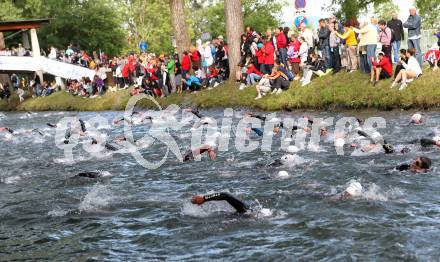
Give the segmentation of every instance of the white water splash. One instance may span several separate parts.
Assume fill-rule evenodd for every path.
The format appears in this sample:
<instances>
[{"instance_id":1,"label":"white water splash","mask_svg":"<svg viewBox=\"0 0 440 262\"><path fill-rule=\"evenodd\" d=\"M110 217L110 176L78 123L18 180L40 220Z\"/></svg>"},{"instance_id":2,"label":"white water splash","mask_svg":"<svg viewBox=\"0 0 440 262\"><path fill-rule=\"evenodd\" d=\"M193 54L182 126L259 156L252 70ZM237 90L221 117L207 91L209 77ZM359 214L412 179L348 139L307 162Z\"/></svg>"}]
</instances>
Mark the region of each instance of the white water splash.
<instances>
[{"instance_id":1,"label":"white water splash","mask_svg":"<svg viewBox=\"0 0 440 262\"><path fill-rule=\"evenodd\" d=\"M91 189L85 196L79 205L78 210L81 212L87 212L100 211L104 209L109 207L116 199L113 192L106 186L97 184L99 185L94 185Z\"/></svg>"},{"instance_id":2,"label":"white water splash","mask_svg":"<svg viewBox=\"0 0 440 262\"><path fill-rule=\"evenodd\" d=\"M62 217L68 214L71 210L65 210L58 207L48 212L47 215L51 217Z\"/></svg>"},{"instance_id":3,"label":"white water splash","mask_svg":"<svg viewBox=\"0 0 440 262\"><path fill-rule=\"evenodd\" d=\"M16 175L18 176L13 176L2 178L0 178L0 182L6 184L15 184L19 182L22 178L23 177Z\"/></svg>"}]
</instances>

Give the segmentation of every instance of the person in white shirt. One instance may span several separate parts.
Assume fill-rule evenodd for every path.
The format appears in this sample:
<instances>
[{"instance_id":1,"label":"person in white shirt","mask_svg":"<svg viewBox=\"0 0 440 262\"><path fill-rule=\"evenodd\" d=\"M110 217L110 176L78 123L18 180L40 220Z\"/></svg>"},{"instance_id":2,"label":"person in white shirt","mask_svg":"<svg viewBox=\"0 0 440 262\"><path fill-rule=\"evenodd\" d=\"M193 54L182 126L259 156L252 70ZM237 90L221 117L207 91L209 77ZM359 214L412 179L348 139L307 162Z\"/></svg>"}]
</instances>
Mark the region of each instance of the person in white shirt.
<instances>
[{"instance_id":1,"label":"person in white shirt","mask_svg":"<svg viewBox=\"0 0 440 262\"><path fill-rule=\"evenodd\" d=\"M419 63L415 57L414 57L416 53L417 52L415 48L412 48L408 50L407 54L408 60L408 64L403 61L402 62L402 66L405 68L401 70L394 81L391 87L391 88L395 87L401 80L401 85L399 89L399 90L403 90L405 89L407 85L407 81L409 80L411 81L418 78L422 74L422 70Z\"/></svg>"},{"instance_id":2,"label":"person in white shirt","mask_svg":"<svg viewBox=\"0 0 440 262\"><path fill-rule=\"evenodd\" d=\"M303 37L309 48L309 49L313 48L314 44L314 38L312 30L311 30L308 28L306 26L303 22L300 26L300 37Z\"/></svg>"}]
</instances>

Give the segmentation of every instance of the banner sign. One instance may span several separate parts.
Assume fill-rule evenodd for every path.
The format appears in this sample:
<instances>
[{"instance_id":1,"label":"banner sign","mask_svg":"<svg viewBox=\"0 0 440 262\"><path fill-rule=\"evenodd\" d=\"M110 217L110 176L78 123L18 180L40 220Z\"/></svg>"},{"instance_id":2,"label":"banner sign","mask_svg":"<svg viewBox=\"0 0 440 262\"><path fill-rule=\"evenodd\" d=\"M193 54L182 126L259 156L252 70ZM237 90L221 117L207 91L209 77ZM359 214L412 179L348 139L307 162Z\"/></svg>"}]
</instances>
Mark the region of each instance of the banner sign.
<instances>
[{"instance_id":1,"label":"banner sign","mask_svg":"<svg viewBox=\"0 0 440 262\"><path fill-rule=\"evenodd\" d=\"M83 77L88 77L92 80L94 76L96 71L87 68L76 65L71 64L49 59L44 57L29 57L7 56L0 56L0 70L7 71L42 71L49 74L63 78L68 79L75 79L79 80Z\"/></svg>"}]
</instances>

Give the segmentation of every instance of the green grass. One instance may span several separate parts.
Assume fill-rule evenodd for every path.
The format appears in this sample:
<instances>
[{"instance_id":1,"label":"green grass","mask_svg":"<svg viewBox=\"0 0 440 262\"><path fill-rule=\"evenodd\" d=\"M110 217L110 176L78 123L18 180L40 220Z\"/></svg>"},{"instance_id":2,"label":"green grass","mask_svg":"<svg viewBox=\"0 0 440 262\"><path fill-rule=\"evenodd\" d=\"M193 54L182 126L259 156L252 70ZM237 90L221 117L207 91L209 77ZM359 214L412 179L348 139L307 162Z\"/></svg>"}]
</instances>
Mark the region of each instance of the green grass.
<instances>
[{"instance_id":1,"label":"green grass","mask_svg":"<svg viewBox=\"0 0 440 262\"><path fill-rule=\"evenodd\" d=\"M344 73L314 79L308 87L300 87L299 82L294 82L288 91L277 96L269 95L258 101L254 100L256 96L256 91L254 87L249 87L243 91L238 91L238 84L232 83L226 83L213 90L204 90L195 94L178 95L174 94L167 98L156 100L164 107L171 104L177 104L181 106L197 106L203 108L222 108L226 107L239 108L248 108L269 111L304 109L329 110L360 109L376 109L381 110L404 109L440 109L440 72L434 72L427 69L422 77L409 85L403 92L396 89L390 89L391 80L384 80L374 87L368 84L369 77L358 72L350 74ZM18 98L13 97L10 102L0 101L0 110L39 111L54 111L58 110L79 111L123 110L130 98L128 89L113 93L108 93L100 98L91 99L76 97L64 92L58 92L48 97L27 99L22 103L18 104ZM150 108L154 105L147 100L141 100L137 106Z\"/></svg>"}]
</instances>

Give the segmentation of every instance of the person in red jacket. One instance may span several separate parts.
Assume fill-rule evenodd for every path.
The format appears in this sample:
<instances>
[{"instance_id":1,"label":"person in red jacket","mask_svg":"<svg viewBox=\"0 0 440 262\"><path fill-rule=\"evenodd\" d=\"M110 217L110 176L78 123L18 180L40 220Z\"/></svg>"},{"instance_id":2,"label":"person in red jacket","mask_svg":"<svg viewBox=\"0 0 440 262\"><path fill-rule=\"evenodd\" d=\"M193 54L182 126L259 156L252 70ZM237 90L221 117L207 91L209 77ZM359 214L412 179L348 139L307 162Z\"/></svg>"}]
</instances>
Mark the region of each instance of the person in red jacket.
<instances>
[{"instance_id":1,"label":"person in red jacket","mask_svg":"<svg viewBox=\"0 0 440 262\"><path fill-rule=\"evenodd\" d=\"M258 49L256 53L256 57L257 59L258 65L255 66L261 71L259 72L264 71L264 55L263 50L264 44L262 43L258 43L257 45Z\"/></svg>"},{"instance_id":2,"label":"person in red jacket","mask_svg":"<svg viewBox=\"0 0 440 262\"><path fill-rule=\"evenodd\" d=\"M191 61L187 51L184 51L183 54L183 56L181 64L182 75L185 79L187 77L185 76L189 73L191 66Z\"/></svg>"},{"instance_id":3,"label":"person in red jacket","mask_svg":"<svg viewBox=\"0 0 440 262\"><path fill-rule=\"evenodd\" d=\"M123 66L122 71L122 76L124 80L124 88L128 88L129 84L131 83L130 80L130 67L129 63L127 63Z\"/></svg>"},{"instance_id":4,"label":"person in red jacket","mask_svg":"<svg viewBox=\"0 0 440 262\"><path fill-rule=\"evenodd\" d=\"M251 85L255 85L262 77L262 73L258 70L257 69L254 64L250 63L249 62L248 67L246 73L246 82L248 86Z\"/></svg>"},{"instance_id":5,"label":"person in red jacket","mask_svg":"<svg viewBox=\"0 0 440 262\"><path fill-rule=\"evenodd\" d=\"M271 39L265 39L265 43L263 48L264 60L263 74L272 74L272 71L275 59L274 55L275 51L272 41L269 40Z\"/></svg>"},{"instance_id":6,"label":"person in red jacket","mask_svg":"<svg viewBox=\"0 0 440 262\"><path fill-rule=\"evenodd\" d=\"M372 60L372 66L370 84L371 82L375 86L380 79L387 79L391 78L392 74L392 66L389 58L385 56L384 52L379 52L378 57L378 61L375 61L373 57Z\"/></svg>"},{"instance_id":7,"label":"person in red jacket","mask_svg":"<svg viewBox=\"0 0 440 262\"><path fill-rule=\"evenodd\" d=\"M191 54L191 60L193 67L201 68L201 59L200 54L197 48L195 47L194 46Z\"/></svg>"},{"instance_id":8,"label":"person in red jacket","mask_svg":"<svg viewBox=\"0 0 440 262\"><path fill-rule=\"evenodd\" d=\"M286 67L288 66L287 61L287 41L286 36L283 31L283 28L281 27L277 29L276 29L275 33L276 41L276 47L278 58L282 64Z\"/></svg>"}]
</instances>

